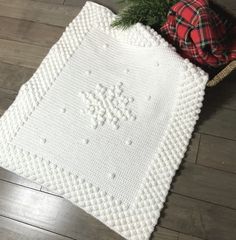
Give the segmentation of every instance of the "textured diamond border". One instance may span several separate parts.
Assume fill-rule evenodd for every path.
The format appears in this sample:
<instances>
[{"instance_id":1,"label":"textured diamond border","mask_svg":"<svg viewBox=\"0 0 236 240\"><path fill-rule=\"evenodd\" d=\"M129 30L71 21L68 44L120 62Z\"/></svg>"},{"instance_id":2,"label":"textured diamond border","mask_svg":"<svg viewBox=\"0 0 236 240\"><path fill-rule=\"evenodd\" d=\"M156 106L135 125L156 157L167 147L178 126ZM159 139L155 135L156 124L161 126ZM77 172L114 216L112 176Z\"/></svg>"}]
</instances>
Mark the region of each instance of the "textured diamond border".
<instances>
[{"instance_id":1,"label":"textured diamond border","mask_svg":"<svg viewBox=\"0 0 236 240\"><path fill-rule=\"evenodd\" d=\"M137 24L127 31L122 31L110 28L110 24L115 17L111 11L104 7L88 1L80 13L68 26L60 39L51 49L31 79L22 86L15 101L4 114L0 120L0 166L38 183L61 195L97 218L125 238L135 240L144 240L149 238L156 225L173 177L184 155L195 124L198 118L202 104L205 86L208 79L207 74L192 64L186 59L178 58L183 62L182 81L178 90L178 99L167 130L158 149L141 184L140 190L133 204L129 206L89 183L45 159L17 147L11 143L21 127L25 124L51 87L66 64L86 36L86 34L94 28L98 28L104 32L120 41L140 47L160 47L167 48L173 52L173 48L151 28Z\"/></svg>"}]
</instances>

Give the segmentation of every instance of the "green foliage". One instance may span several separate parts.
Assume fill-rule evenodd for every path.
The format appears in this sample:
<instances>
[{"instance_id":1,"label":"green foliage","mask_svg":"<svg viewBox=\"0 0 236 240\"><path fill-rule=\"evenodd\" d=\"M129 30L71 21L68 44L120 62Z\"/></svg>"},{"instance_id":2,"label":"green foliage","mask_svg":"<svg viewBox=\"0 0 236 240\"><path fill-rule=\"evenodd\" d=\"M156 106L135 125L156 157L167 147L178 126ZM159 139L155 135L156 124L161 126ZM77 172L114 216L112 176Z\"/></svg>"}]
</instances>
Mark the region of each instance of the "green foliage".
<instances>
[{"instance_id":1,"label":"green foliage","mask_svg":"<svg viewBox=\"0 0 236 240\"><path fill-rule=\"evenodd\" d=\"M178 1L176 0L169 0L171 1L165 0L122 0L124 1L120 1L124 6L124 8L119 12L118 16L112 24L113 27L117 27L125 29L138 22L140 22L144 24L158 29L166 20L167 15L170 8L173 5Z\"/></svg>"}]
</instances>

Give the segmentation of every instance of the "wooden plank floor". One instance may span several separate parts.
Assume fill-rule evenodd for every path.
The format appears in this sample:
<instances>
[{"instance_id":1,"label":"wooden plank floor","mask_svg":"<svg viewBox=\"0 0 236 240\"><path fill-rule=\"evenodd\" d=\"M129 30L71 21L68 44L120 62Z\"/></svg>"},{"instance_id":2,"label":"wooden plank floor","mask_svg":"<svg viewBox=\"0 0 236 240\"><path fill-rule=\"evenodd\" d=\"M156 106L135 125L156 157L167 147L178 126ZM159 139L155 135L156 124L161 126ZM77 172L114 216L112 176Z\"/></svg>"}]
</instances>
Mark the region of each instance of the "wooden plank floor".
<instances>
[{"instance_id":1,"label":"wooden plank floor","mask_svg":"<svg viewBox=\"0 0 236 240\"><path fill-rule=\"evenodd\" d=\"M152 240L236 240L236 75L235 73L217 87L207 90L202 113L184 160L173 182L165 207L162 212L158 227L152 236ZM0 117L13 101L21 85L30 78L50 48L58 39L66 26L79 12L86 0L0 0ZM38 185L0 168L0 240L35 240L39 239L50 240L121 240L122 238L98 221L64 199L52 193ZM98 0L97 2L109 7L115 11L119 8L115 0ZM224 7L235 13L236 9L235 0L227 0Z\"/></svg>"}]
</instances>

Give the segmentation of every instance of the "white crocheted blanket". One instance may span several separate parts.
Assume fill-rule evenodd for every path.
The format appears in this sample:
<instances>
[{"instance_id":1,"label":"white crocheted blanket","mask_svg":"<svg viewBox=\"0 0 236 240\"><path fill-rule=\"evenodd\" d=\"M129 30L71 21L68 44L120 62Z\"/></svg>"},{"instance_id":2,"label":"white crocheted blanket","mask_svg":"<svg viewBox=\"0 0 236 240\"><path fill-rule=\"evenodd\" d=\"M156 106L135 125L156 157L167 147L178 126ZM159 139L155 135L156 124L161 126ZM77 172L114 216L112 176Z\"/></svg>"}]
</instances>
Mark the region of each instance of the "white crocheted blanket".
<instances>
[{"instance_id":1,"label":"white crocheted blanket","mask_svg":"<svg viewBox=\"0 0 236 240\"><path fill-rule=\"evenodd\" d=\"M60 40L55 44L31 79L22 86L15 101L2 117L0 123L0 166L38 183L55 192L60 194L98 219L127 239L138 240L148 239L156 225L173 177L184 155L202 104L207 76L203 71L178 55L172 47L153 30L140 24L136 25L125 31L110 28L110 24L115 16L111 11L95 3L87 2L80 13L67 28Z\"/></svg>"}]
</instances>

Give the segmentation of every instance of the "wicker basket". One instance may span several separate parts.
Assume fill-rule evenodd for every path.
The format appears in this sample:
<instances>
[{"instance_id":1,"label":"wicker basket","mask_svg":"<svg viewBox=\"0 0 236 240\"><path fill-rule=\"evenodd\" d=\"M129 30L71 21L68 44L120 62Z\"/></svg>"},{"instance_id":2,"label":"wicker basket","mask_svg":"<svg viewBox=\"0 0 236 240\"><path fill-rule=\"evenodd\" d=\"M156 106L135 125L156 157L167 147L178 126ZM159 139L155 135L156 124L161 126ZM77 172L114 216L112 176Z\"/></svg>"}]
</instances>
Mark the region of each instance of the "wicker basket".
<instances>
[{"instance_id":1,"label":"wicker basket","mask_svg":"<svg viewBox=\"0 0 236 240\"><path fill-rule=\"evenodd\" d=\"M236 60L233 60L233 61L229 63L226 67L213 77L214 78L209 81L208 80L207 86L209 87L213 87L215 86L220 82L234 70L236 69Z\"/></svg>"}]
</instances>

